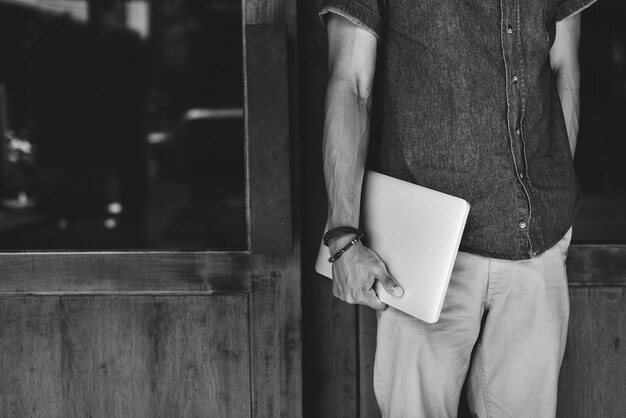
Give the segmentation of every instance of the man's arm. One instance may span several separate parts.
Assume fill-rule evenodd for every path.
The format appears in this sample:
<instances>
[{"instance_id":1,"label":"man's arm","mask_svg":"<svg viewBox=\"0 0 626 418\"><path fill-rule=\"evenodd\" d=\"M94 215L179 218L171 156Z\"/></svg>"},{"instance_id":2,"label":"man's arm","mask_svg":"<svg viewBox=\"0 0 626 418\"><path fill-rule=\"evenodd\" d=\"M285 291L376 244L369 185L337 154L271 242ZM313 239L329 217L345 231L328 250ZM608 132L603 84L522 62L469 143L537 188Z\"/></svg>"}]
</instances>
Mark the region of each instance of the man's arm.
<instances>
[{"instance_id":1,"label":"man's arm","mask_svg":"<svg viewBox=\"0 0 626 418\"><path fill-rule=\"evenodd\" d=\"M347 225L358 226L361 188L369 139L369 115L371 104L371 93L375 68L377 40L374 35L337 15L331 14L328 19L329 65L329 75L326 95L325 124L323 148L325 180L329 197L329 226Z\"/></svg>"},{"instance_id":2,"label":"man's arm","mask_svg":"<svg viewBox=\"0 0 626 418\"><path fill-rule=\"evenodd\" d=\"M575 153L579 123L579 97L580 89L579 84L580 74L578 56L578 52L580 33L580 14L576 14L561 21L557 21L555 42L550 51L550 61L552 69L556 77L556 85L563 109L571 151L573 157Z\"/></svg>"},{"instance_id":3,"label":"man's arm","mask_svg":"<svg viewBox=\"0 0 626 418\"><path fill-rule=\"evenodd\" d=\"M329 49L329 77L327 86L324 137L323 144L324 172L329 202L329 228L340 226L358 226L362 184L369 139L370 114L373 81L375 69L377 40L372 33L335 14L330 14L327 22ZM376 309L385 309L385 305L378 300L372 288L376 279L392 294L401 294L401 289L387 271L381 260L369 249L359 242L333 264L333 289L335 296L347 302L363 304ZM335 254L354 237L344 236L330 241L330 254Z\"/></svg>"}]
</instances>

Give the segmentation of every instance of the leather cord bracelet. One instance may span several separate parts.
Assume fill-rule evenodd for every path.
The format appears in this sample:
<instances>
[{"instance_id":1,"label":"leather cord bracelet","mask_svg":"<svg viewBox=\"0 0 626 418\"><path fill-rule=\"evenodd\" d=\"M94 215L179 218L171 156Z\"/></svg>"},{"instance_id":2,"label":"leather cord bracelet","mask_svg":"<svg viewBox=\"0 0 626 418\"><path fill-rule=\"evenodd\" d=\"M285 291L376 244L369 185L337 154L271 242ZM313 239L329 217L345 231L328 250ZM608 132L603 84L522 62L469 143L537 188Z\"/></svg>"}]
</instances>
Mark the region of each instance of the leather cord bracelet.
<instances>
[{"instance_id":1,"label":"leather cord bracelet","mask_svg":"<svg viewBox=\"0 0 626 418\"><path fill-rule=\"evenodd\" d=\"M347 250L353 246L358 242L359 242L364 235L362 231L358 230L358 232L356 236L346 245L340 250L331 257L328 260L329 263L333 263L341 257Z\"/></svg>"},{"instance_id":2,"label":"leather cord bracelet","mask_svg":"<svg viewBox=\"0 0 626 418\"><path fill-rule=\"evenodd\" d=\"M324 245L328 247L331 240L340 236L346 235L348 234L363 235L362 231L356 228L348 226L339 226L329 230L329 231L325 233L323 237L323 241Z\"/></svg>"}]
</instances>

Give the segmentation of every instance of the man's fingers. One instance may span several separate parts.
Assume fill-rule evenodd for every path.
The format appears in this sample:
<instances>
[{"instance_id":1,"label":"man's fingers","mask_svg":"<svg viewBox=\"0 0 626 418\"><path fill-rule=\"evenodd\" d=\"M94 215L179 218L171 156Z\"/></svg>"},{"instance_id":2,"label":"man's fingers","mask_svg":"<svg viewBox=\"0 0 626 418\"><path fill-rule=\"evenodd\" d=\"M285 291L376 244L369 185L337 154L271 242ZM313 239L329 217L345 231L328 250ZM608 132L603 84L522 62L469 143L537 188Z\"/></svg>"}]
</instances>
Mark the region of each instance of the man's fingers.
<instances>
[{"instance_id":1,"label":"man's fingers","mask_svg":"<svg viewBox=\"0 0 626 418\"><path fill-rule=\"evenodd\" d=\"M383 287L389 294L393 296L398 297L402 296L404 292L402 288L395 280L392 276L385 272L382 277L377 278L381 283Z\"/></svg>"},{"instance_id":2,"label":"man's fingers","mask_svg":"<svg viewBox=\"0 0 626 418\"><path fill-rule=\"evenodd\" d=\"M365 303L363 303L367 306L380 311L387 309L387 305L385 303L381 302L379 298L377 296L374 289L370 288L367 293Z\"/></svg>"},{"instance_id":3,"label":"man's fingers","mask_svg":"<svg viewBox=\"0 0 626 418\"><path fill-rule=\"evenodd\" d=\"M335 296L347 303L352 304L360 304L378 310L386 310L387 305L379 300L373 287L375 278L372 275L365 284L365 286L353 290L355 292L346 292L338 286L334 286L333 292Z\"/></svg>"}]
</instances>

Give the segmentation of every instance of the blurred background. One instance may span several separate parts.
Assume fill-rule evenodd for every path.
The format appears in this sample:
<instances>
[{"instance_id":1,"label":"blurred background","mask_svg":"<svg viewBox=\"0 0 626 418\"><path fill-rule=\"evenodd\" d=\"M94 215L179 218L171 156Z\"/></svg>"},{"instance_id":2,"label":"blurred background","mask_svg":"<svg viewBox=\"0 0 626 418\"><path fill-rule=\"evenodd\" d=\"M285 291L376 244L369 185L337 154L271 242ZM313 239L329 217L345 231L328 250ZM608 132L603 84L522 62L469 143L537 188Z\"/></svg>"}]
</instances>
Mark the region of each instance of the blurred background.
<instances>
[{"instance_id":1,"label":"blurred background","mask_svg":"<svg viewBox=\"0 0 626 418\"><path fill-rule=\"evenodd\" d=\"M246 250L246 219L245 210L242 27L241 2L223 0L0 0L0 249L120 249L143 248Z\"/></svg>"},{"instance_id":2,"label":"blurred background","mask_svg":"<svg viewBox=\"0 0 626 418\"><path fill-rule=\"evenodd\" d=\"M626 14L626 2L599 1L582 14L582 30L580 46L581 80L581 114L578 146L574 162L576 170L582 189L582 201L573 231L573 241L626 242L626 237L626 140L626 131L623 124L626 119L626 26L618 22Z\"/></svg>"}]
</instances>

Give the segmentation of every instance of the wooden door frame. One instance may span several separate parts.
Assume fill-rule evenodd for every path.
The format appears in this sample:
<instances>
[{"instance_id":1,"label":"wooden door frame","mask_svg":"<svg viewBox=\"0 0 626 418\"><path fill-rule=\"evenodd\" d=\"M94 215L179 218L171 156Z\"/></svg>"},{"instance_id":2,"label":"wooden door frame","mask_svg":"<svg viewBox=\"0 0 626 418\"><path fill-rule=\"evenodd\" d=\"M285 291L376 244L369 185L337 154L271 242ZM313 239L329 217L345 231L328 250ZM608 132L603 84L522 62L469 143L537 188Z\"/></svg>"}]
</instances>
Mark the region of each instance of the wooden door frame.
<instances>
[{"instance_id":1,"label":"wooden door frame","mask_svg":"<svg viewBox=\"0 0 626 418\"><path fill-rule=\"evenodd\" d=\"M298 183L297 160L296 39L296 0L242 0L244 41L244 82L246 117L246 166L249 251L226 252L204 251L25 251L0 253L0 297L44 296L61 295L92 296L115 295L137 296L240 294L248 294L250 342L251 416L256 417L276 416L297 417L302 415L301 335L299 210L297 201ZM245 37L264 33L276 43L277 60L269 63L254 56L262 45ZM268 107L265 95L269 91L263 82L274 87L284 83L279 92L284 97L273 97L279 110ZM254 76L258 72L267 72L266 65L279 65L278 79Z\"/></svg>"}]
</instances>

